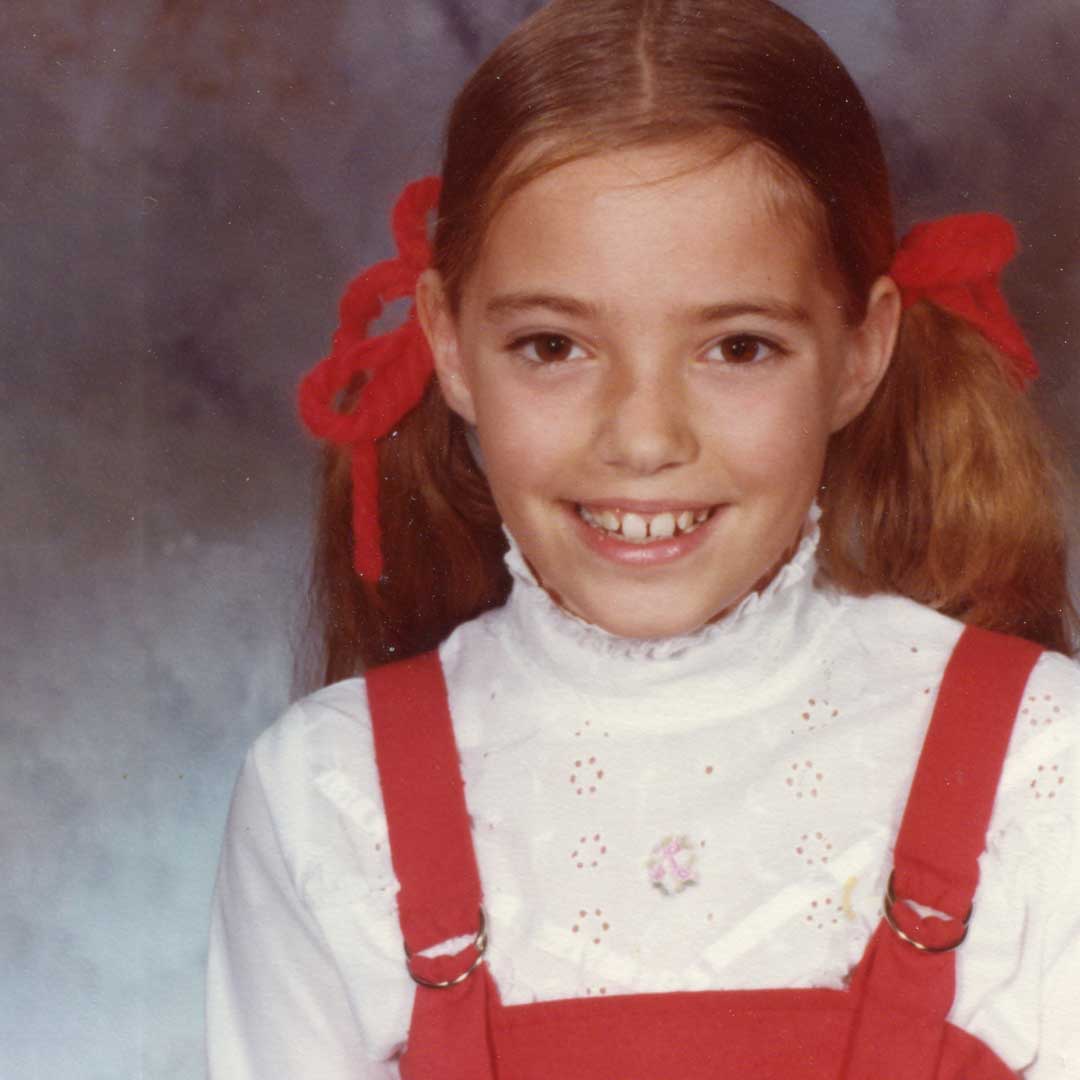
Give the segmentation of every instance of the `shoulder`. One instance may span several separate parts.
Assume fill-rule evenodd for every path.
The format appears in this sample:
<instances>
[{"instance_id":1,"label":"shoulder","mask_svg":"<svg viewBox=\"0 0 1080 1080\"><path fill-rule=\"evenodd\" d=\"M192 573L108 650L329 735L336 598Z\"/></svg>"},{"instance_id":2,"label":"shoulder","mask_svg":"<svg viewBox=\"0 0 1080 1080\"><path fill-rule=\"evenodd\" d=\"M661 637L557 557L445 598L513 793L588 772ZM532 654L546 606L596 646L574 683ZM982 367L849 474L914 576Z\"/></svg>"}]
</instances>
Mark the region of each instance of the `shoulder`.
<instances>
[{"instance_id":1,"label":"shoulder","mask_svg":"<svg viewBox=\"0 0 1080 1080\"><path fill-rule=\"evenodd\" d=\"M359 759L372 760L370 718L363 678L352 678L328 686L295 702L273 723L256 738L249 753L248 763L270 795L285 799L298 790L306 790L327 771Z\"/></svg>"},{"instance_id":2,"label":"shoulder","mask_svg":"<svg viewBox=\"0 0 1080 1080\"><path fill-rule=\"evenodd\" d=\"M1028 688L1028 703L1045 702L1053 712L1055 707L1071 709L1075 713L1080 706L1080 662L1059 652L1045 651L1034 668Z\"/></svg>"},{"instance_id":3,"label":"shoulder","mask_svg":"<svg viewBox=\"0 0 1080 1080\"><path fill-rule=\"evenodd\" d=\"M383 694L400 692L406 700L405 709L421 708L427 699L421 691L420 667L427 668L431 653L383 666L365 677L355 677L329 685L297 701L256 739L249 755L248 767L255 772L270 804L294 829L306 826L325 828L330 814L355 826L362 824L382 847L386 832L376 760L370 701L378 677ZM488 649L477 647L477 636L487 637L486 623L481 619L461 628L439 649L438 659L449 694L456 704L472 685L487 685L487 680L476 670L478 666L490 672ZM457 741L469 741L469 725L454 724Z\"/></svg>"},{"instance_id":4,"label":"shoulder","mask_svg":"<svg viewBox=\"0 0 1080 1080\"><path fill-rule=\"evenodd\" d=\"M824 631L829 640L823 651L839 676L866 700L899 694L919 693L932 703L948 663L966 626L961 621L904 597L882 593L860 597L825 587L832 615ZM1076 743L1080 737L1080 664L1059 653L1047 651L1041 654L1030 675L1017 725L1018 734L1025 726L1034 734L1036 712L1049 737L1046 742Z\"/></svg>"},{"instance_id":5,"label":"shoulder","mask_svg":"<svg viewBox=\"0 0 1080 1080\"><path fill-rule=\"evenodd\" d=\"M1032 671L1019 708L1003 780L1005 788L1014 792L1014 799L1025 804L1029 813L1073 807L1080 814L1080 665L1063 654L1044 651Z\"/></svg>"},{"instance_id":6,"label":"shoulder","mask_svg":"<svg viewBox=\"0 0 1080 1080\"><path fill-rule=\"evenodd\" d=\"M885 714L929 719L928 707L911 712L910 703L915 700L931 706L947 663L964 629L962 623L907 598L889 594L858 596L825 585L821 589L822 604L815 605L820 613L806 634L819 642L812 653L825 668L824 683L834 695L869 717Z\"/></svg>"},{"instance_id":7,"label":"shoulder","mask_svg":"<svg viewBox=\"0 0 1080 1080\"><path fill-rule=\"evenodd\" d=\"M819 586L835 615L829 629L830 634L841 636L855 654L921 653L927 652L943 662L947 661L965 628L963 621L901 595L882 593L858 596L839 589L824 581ZM1063 692L1075 692L1080 686L1080 663L1063 654L1047 650L1043 652L1032 674L1032 679L1039 682L1045 680Z\"/></svg>"},{"instance_id":8,"label":"shoulder","mask_svg":"<svg viewBox=\"0 0 1080 1080\"><path fill-rule=\"evenodd\" d=\"M1073 909L1080 889L1080 665L1056 652L1044 652L1033 667L1020 701L1002 771L988 834L984 868L994 888L1015 899L1015 909L1050 910L1062 899Z\"/></svg>"},{"instance_id":9,"label":"shoulder","mask_svg":"<svg viewBox=\"0 0 1080 1080\"><path fill-rule=\"evenodd\" d=\"M861 654L906 653L913 655L926 651L940 657L950 654L965 626L960 621L906 597L893 594L878 593L865 596L857 596L837 590L825 589L831 595L841 617L838 621L838 629L845 633L851 647Z\"/></svg>"},{"instance_id":10,"label":"shoulder","mask_svg":"<svg viewBox=\"0 0 1080 1080\"><path fill-rule=\"evenodd\" d=\"M208 981L212 1046L222 1072L233 1076L237 1055L262 1062L243 1075L279 1075L278 1064L291 1063L288 1076L319 1070L318 1063L351 1061L366 1076L364 1062L389 1060L407 1030L412 986L404 969L393 872L363 679L354 678L330 686L291 705L251 746L236 786L216 883Z\"/></svg>"},{"instance_id":11,"label":"shoulder","mask_svg":"<svg viewBox=\"0 0 1080 1080\"><path fill-rule=\"evenodd\" d=\"M862 650L879 654L927 654L934 662L944 667L966 627L961 621L904 597L880 594L862 598L845 597L850 613L848 635ZM1044 649L1032 669L1025 694L1024 710L1037 711L1039 704L1046 704L1053 717L1071 714L1080 724L1080 663L1067 655ZM1031 649L1031 642L1007 635L996 635L1001 642L1014 641L1019 648ZM1076 725L1066 721L1057 729L1061 737Z\"/></svg>"},{"instance_id":12,"label":"shoulder","mask_svg":"<svg viewBox=\"0 0 1080 1080\"><path fill-rule=\"evenodd\" d=\"M364 679L353 678L330 685L296 702L253 742L238 787L238 798L246 790L263 799L274 826L274 832L297 889L308 903L323 903L340 897L392 892L393 879Z\"/></svg>"}]
</instances>

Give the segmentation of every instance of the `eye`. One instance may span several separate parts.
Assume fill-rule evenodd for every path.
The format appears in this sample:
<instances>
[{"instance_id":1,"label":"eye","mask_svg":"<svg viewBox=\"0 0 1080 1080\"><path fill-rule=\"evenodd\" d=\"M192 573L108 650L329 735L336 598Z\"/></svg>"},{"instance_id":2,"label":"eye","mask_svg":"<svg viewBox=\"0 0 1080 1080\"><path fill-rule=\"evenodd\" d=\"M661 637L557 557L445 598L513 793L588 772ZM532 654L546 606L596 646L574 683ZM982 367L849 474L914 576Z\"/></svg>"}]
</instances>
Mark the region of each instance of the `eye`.
<instances>
[{"instance_id":1,"label":"eye","mask_svg":"<svg viewBox=\"0 0 1080 1080\"><path fill-rule=\"evenodd\" d=\"M510 350L533 364L555 364L578 358L576 353L584 353L570 338L560 334L548 333L530 335L517 339L511 343Z\"/></svg>"},{"instance_id":2,"label":"eye","mask_svg":"<svg viewBox=\"0 0 1080 1080\"><path fill-rule=\"evenodd\" d=\"M779 347L766 339L750 334L737 334L723 339L711 346L706 354L707 358L720 360L726 363L736 365L745 365L759 362L780 351Z\"/></svg>"}]
</instances>

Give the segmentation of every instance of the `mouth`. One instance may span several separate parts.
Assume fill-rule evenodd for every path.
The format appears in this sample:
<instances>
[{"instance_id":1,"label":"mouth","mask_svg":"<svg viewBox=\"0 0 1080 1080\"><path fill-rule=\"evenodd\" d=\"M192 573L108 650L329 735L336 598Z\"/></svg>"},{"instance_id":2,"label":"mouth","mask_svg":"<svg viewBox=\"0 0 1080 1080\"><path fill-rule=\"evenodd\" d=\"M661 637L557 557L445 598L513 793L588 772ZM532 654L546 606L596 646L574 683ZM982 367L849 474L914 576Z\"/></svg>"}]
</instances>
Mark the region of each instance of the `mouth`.
<instances>
[{"instance_id":1,"label":"mouth","mask_svg":"<svg viewBox=\"0 0 1080 1080\"><path fill-rule=\"evenodd\" d=\"M675 539L692 534L710 520L719 506L684 507L664 509L651 513L614 508L575 504L576 513L588 525L602 535L631 544L644 545Z\"/></svg>"}]
</instances>

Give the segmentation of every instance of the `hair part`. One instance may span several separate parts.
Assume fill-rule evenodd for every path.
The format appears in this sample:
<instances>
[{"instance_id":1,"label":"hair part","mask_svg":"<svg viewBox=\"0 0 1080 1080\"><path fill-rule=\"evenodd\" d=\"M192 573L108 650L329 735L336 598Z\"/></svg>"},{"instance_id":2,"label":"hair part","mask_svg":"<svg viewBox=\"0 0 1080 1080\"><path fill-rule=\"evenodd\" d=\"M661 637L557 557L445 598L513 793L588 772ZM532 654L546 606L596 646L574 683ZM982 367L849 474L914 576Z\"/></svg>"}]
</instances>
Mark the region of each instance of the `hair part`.
<instances>
[{"instance_id":1,"label":"hair part","mask_svg":"<svg viewBox=\"0 0 1080 1080\"><path fill-rule=\"evenodd\" d=\"M895 243L888 173L873 119L849 74L813 30L768 0L557 0L518 27L474 74L457 99L449 119L433 260L455 312L495 214L512 194L542 174L581 157L644 145L683 144L717 156L749 143L762 150L782 206L811 222L821 239L821 272L835 275L850 323L862 321L872 283L891 266ZM1008 384L1004 358L972 328L925 303L907 311L890 371L868 409L831 442L822 493L822 573L852 593L895 592L975 624L1015 633L1068 652L1076 620L1068 595L1061 486L1044 431L1031 406ZM460 623L504 601L511 583L502 560L506 545L489 487L468 449L463 422L449 410L434 379L422 402L379 447L384 574L378 585L362 581L353 573L348 450L326 450L314 582L314 605L323 629L325 682L434 647Z\"/></svg>"},{"instance_id":2,"label":"hair part","mask_svg":"<svg viewBox=\"0 0 1080 1080\"><path fill-rule=\"evenodd\" d=\"M587 5L569 0L556 0L513 32L475 73L457 99L448 123L434 264L442 276L453 311L495 214L509 196L543 173L584 156L637 146L681 143L724 152L741 142L756 142L771 151L779 171L791 174L825 212L828 263L841 270L852 321L860 321L871 283L890 265L893 248L893 221L887 168L871 115L847 70L810 27L768 0L597 0Z\"/></svg>"}]
</instances>

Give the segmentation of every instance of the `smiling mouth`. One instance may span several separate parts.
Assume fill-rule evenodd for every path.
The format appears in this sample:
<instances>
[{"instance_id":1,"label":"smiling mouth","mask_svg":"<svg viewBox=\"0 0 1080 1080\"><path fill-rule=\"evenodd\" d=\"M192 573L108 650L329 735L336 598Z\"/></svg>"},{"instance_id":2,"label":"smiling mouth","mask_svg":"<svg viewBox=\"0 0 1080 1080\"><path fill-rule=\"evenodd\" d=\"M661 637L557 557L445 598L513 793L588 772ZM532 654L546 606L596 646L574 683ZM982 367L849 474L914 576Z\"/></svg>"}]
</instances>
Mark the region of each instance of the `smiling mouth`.
<instances>
[{"instance_id":1,"label":"smiling mouth","mask_svg":"<svg viewBox=\"0 0 1080 1080\"><path fill-rule=\"evenodd\" d=\"M717 506L694 509L665 511L653 514L646 514L607 508L591 508L583 504L576 504L576 512L588 524L599 532L635 544L645 544L692 533L708 520L716 510Z\"/></svg>"}]
</instances>

